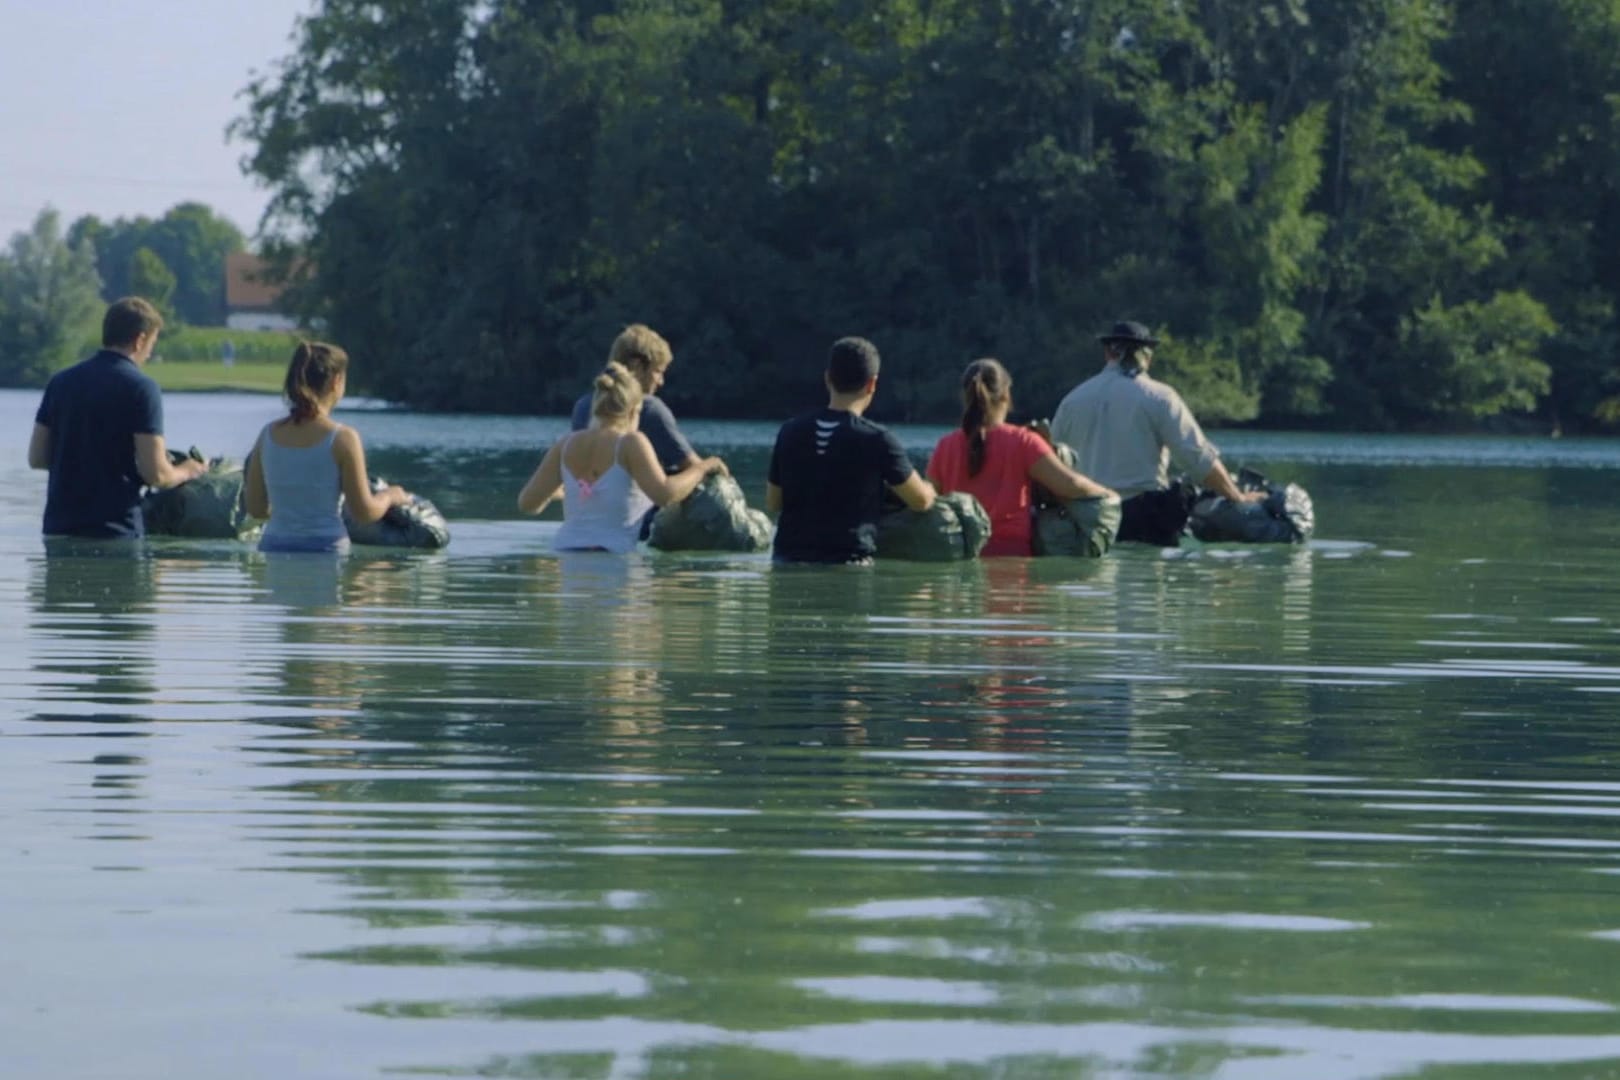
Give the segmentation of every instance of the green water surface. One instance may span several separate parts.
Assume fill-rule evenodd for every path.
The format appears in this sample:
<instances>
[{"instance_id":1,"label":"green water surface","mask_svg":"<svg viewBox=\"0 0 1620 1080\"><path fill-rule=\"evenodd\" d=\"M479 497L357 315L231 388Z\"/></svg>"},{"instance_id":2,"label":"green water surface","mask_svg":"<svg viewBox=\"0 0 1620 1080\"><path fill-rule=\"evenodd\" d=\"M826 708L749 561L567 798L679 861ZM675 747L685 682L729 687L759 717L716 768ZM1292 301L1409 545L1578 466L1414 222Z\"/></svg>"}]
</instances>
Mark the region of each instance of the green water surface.
<instances>
[{"instance_id":1,"label":"green water surface","mask_svg":"<svg viewBox=\"0 0 1620 1080\"><path fill-rule=\"evenodd\" d=\"M1614 590L1620 448L1611 443L1225 434L1227 456L1311 488L1320 532L1309 548L1120 549L1106 559L773 570L765 557L551 555L552 521L519 520L513 498L562 421L353 412L376 471L435 498L457 530L445 553L266 558L228 543L153 542L143 554L47 555L37 533L44 477L22 467L34 395L0 392L0 411L19 435L0 484L0 1077L140 1078L446 1076L647 1078L1572 1078L1620 1076L1620 615ZM170 441L240 456L275 406L261 397L170 395ZM757 499L772 426L689 424L700 450L723 453ZM920 461L940 429L903 431Z\"/></svg>"}]
</instances>

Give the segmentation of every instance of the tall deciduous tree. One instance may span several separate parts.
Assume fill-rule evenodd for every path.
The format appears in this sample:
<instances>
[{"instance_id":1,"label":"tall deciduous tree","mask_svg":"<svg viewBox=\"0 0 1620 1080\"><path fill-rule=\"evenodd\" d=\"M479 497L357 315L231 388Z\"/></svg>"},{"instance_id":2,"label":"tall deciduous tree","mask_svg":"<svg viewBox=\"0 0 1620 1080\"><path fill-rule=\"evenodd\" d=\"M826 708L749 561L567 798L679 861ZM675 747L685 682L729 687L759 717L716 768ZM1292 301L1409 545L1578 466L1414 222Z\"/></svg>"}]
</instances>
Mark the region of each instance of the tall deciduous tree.
<instances>
[{"instance_id":1,"label":"tall deciduous tree","mask_svg":"<svg viewBox=\"0 0 1620 1080\"><path fill-rule=\"evenodd\" d=\"M1602 400L1620 389L1620 112L1620 4L1587 0L1478 0L1440 50L1455 94L1472 109L1473 122L1449 132L1453 144L1466 145L1487 168L1481 190L1495 208L1510 255L1492 275L1507 288L1523 289L1544 300L1559 325L1547 351L1551 366L1550 421L1578 426L1593 419Z\"/></svg>"},{"instance_id":2,"label":"tall deciduous tree","mask_svg":"<svg viewBox=\"0 0 1620 1080\"><path fill-rule=\"evenodd\" d=\"M11 386L40 386L54 370L73 359L74 348L93 324L99 309L99 284L92 251L86 242L71 247L63 236L59 214L53 209L42 210L28 231L16 234L0 258L0 384Z\"/></svg>"},{"instance_id":3,"label":"tall deciduous tree","mask_svg":"<svg viewBox=\"0 0 1620 1080\"><path fill-rule=\"evenodd\" d=\"M174 317L173 300L176 289L176 276L156 253L147 247L140 247L132 254L127 274L129 285L129 295L141 297L152 303L168 322L172 322Z\"/></svg>"},{"instance_id":4,"label":"tall deciduous tree","mask_svg":"<svg viewBox=\"0 0 1620 1080\"><path fill-rule=\"evenodd\" d=\"M69 231L70 242L88 241L94 248L106 301L130 294L145 295L131 278L137 252L144 248L156 256L173 276L171 313L187 323L198 325L221 325L224 317L224 255L243 249L245 240L237 227L200 202L179 203L157 219L140 216L104 222L92 215L75 220Z\"/></svg>"},{"instance_id":5,"label":"tall deciduous tree","mask_svg":"<svg viewBox=\"0 0 1620 1080\"><path fill-rule=\"evenodd\" d=\"M1438 410L1411 389L1425 380L1413 374L1434 352L1418 348L1409 327L1424 325L1429 336L1465 325L1464 313L1488 308L1504 319L1519 319L1504 338L1529 347L1490 355L1514 369L1511 384L1535 385L1545 377L1534 352L1551 325L1548 315L1533 297L1499 295L1487 275L1506 255L1502 234L1478 189L1486 170L1468 148L1447 148L1440 133L1468 119L1467 107L1446 94L1446 76L1434 53L1451 29L1454 9L1444 0L1349 0L1314 8L1309 42L1316 55L1303 96L1326 101L1329 133L1321 208L1330 222L1323 244L1327 273L1315 298L1309 337L1335 373L1330 395L1337 414L1362 426L1410 425L1441 415L1487 416L1525 400L1522 396L1485 391L1493 379L1464 380L1452 389L1465 398ZM1464 339L1442 349L1459 365L1480 354ZM1471 387L1480 388L1485 397L1467 399Z\"/></svg>"}]
</instances>

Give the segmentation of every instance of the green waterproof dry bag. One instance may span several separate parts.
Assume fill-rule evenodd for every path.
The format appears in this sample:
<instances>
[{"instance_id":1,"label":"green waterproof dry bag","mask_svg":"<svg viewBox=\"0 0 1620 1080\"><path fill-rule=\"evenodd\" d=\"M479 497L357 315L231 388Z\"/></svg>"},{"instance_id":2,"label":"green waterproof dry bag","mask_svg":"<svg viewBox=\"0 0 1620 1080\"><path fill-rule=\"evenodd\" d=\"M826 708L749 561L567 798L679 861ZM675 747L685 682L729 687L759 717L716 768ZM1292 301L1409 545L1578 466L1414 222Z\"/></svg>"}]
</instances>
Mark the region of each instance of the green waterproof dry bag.
<instances>
[{"instance_id":1,"label":"green waterproof dry bag","mask_svg":"<svg viewBox=\"0 0 1620 1080\"><path fill-rule=\"evenodd\" d=\"M987 512L973 496L964 492L954 492L937 496L930 510L919 512L904 508L889 511L879 520L876 544L878 558L920 561L950 561L976 558L990 538L991 525Z\"/></svg>"}]
</instances>

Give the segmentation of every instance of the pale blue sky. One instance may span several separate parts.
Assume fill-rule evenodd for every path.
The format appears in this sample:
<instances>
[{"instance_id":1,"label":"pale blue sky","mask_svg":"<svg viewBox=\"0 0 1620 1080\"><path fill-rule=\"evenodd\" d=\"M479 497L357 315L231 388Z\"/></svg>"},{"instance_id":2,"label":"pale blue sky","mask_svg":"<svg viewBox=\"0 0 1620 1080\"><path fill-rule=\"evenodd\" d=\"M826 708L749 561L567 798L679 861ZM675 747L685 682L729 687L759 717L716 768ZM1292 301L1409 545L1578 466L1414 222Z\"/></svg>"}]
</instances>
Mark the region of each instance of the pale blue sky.
<instances>
[{"instance_id":1,"label":"pale blue sky","mask_svg":"<svg viewBox=\"0 0 1620 1080\"><path fill-rule=\"evenodd\" d=\"M255 70L266 71L290 50L295 17L312 9L315 0L0 0L0 245L30 224L47 203L62 212L64 225L86 212L106 219L141 214L153 216L186 199L205 202L252 236L268 195L242 175L238 164L248 147L226 140L225 127L245 110L238 94Z\"/></svg>"}]
</instances>

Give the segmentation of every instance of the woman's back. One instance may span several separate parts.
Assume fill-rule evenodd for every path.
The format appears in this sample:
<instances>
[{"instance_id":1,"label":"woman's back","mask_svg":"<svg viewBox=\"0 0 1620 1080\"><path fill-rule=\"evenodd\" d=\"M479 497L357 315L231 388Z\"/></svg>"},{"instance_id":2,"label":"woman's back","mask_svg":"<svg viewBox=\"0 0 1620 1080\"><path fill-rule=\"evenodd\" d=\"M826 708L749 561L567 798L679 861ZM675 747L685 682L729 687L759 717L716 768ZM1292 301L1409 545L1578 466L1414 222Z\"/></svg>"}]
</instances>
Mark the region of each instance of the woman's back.
<instances>
[{"instance_id":1,"label":"woman's back","mask_svg":"<svg viewBox=\"0 0 1620 1080\"><path fill-rule=\"evenodd\" d=\"M561 452L564 507L564 522L556 535L555 546L558 550L603 550L621 554L633 550L638 540L641 518L652 508L652 501L635 483L620 459L624 434L602 429L591 429L569 435Z\"/></svg>"},{"instance_id":2,"label":"woman's back","mask_svg":"<svg viewBox=\"0 0 1620 1080\"><path fill-rule=\"evenodd\" d=\"M960 428L940 438L927 470L944 492L963 491L973 495L984 506L991 519L992 536L982 555L1031 555L1031 516L1030 468L1051 451L1045 442L1031 430L1002 423L985 429L984 458L978 473L969 473L969 439Z\"/></svg>"},{"instance_id":3,"label":"woman's back","mask_svg":"<svg viewBox=\"0 0 1620 1080\"><path fill-rule=\"evenodd\" d=\"M341 474L332 448L341 426L325 419L305 422L279 421L266 426L256 443L270 505L270 516L258 545L261 551L344 551L350 543L341 516Z\"/></svg>"}]
</instances>

